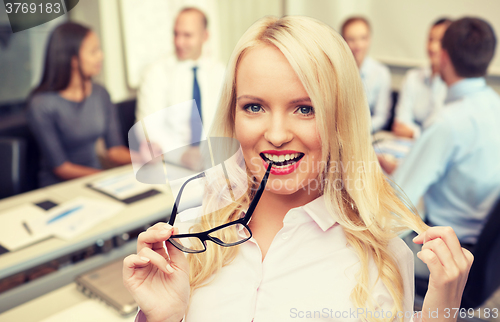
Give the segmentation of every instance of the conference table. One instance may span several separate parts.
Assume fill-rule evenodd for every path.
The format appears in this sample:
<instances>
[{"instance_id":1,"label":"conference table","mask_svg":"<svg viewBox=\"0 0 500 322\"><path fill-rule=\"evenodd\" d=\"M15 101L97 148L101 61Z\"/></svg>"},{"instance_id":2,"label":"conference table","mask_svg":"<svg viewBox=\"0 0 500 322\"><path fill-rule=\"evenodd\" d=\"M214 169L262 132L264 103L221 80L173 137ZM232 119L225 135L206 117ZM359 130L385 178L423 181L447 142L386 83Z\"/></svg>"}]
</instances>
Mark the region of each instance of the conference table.
<instances>
[{"instance_id":1,"label":"conference table","mask_svg":"<svg viewBox=\"0 0 500 322\"><path fill-rule=\"evenodd\" d=\"M19 250L0 254L0 283L4 278L32 270L58 259L74 255L83 258L59 268L55 271L0 293L0 322L11 322L15 321L32 322L100 321L113 322L134 322L134 315L125 317L120 316L117 311L94 298L89 298L79 290L74 280L78 275L124 257L135 252L137 234L159 221L165 221L170 213L181 182L173 184L156 184L149 187L160 192L127 205L116 215L106 220L84 233L70 240L64 240L57 238L49 238ZM91 176L73 180L0 200L0 225L3 211L28 203L36 203L49 200L57 204L82 196L98 200L114 201L109 196L88 187L88 184L104 178L134 172L131 165L111 169ZM197 188L190 187L190 193L184 194L180 210L200 205L203 189L200 184ZM194 174L185 169L169 165L168 170L183 173L188 177ZM420 309L422 298L415 298L416 309ZM467 318L460 321L482 321L474 318ZM87 249L94 249L94 254L88 254ZM95 251L97 245L101 251Z\"/></svg>"},{"instance_id":2,"label":"conference table","mask_svg":"<svg viewBox=\"0 0 500 322\"><path fill-rule=\"evenodd\" d=\"M169 184L148 184L148 189L154 189L155 194L126 205L116 215L101 222L87 231L69 240L51 237L15 251L6 252L0 255L0 284L11 279L15 282L21 279L28 280L0 293L0 321L40 321L75 305L80 305L82 310L92 310L84 305L105 305L88 298L77 289L74 280L76 276L135 252L137 235L158 221L165 221L170 214L176 193L182 180L177 180ZM2 219L2 212L29 203L34 204L49 200L57 205L80 197L123 203L99 191L89 188L90 183L110 177L134 172L132 166L127 165L102 172L0 200L0 226ZM182 209L200 205L203 189L200 183L196 189L190 189L191 193L183 194ZM176 171L189 177L194 172L172 165L167 165L168 171ZM31 274L31 278L26 278L25 274Z\"/></svg>"}]
</instances>

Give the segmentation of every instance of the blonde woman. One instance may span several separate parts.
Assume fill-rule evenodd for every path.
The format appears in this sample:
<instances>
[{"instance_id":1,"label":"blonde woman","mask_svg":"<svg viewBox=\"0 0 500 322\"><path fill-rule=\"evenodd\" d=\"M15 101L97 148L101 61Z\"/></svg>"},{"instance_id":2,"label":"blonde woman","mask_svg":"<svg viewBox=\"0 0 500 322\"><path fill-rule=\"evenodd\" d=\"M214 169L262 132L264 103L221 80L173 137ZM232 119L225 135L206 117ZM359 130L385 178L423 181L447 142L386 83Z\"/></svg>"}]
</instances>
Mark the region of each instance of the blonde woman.
<instances>
[{"instance_id":1,"label":"blonde woman","mask_svg":"<svg viewBox=\"0 0 500 322\"><path fill-rule=\"evenodd\" d=\"M453 314L446 314L447 309L458 308L472 260L472 254L461 247L453 231L445 227L427 227L401 200L382 174L370 142L370 122L361 80L351 51L342 38L327 25L307 17L266 17L255 23L241 38L230 60L222 96L211 135L236 138L240 143L247 167L250 190L239 202L209 214L197 229L204 232L217 224L237 220L242 211L254 212L248 225L253 237L235 247L220 247L221 235L205 244L206 251L187 255L179 250L179 232L167 223L159 223L139 235L137 253L124 259L123 281L141 308L136 321L282 321L302 319L312 320L393 321L428 320L430 311L435 321L453 321ZM413 317L413 254L395 233L406 226L418 232L415 242L424 245L419 256L429 267L431 274L422 316ZM201 212L216 201L217 190L224 187L211 184L207 188L204 206L186 211ZM269 164L272 168L263 194L254 193ZM242 234L243 229L231 234Z\"/></svg>"}]
</instances>

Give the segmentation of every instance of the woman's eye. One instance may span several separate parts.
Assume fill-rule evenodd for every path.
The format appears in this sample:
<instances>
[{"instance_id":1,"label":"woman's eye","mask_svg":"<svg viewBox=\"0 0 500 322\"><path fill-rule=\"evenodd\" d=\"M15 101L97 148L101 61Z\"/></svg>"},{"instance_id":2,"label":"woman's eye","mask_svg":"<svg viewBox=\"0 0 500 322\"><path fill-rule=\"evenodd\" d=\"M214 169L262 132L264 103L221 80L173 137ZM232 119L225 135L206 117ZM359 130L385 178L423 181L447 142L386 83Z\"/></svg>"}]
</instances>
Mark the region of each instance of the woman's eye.
<instances>
[{"instance_id":1,"label":"woman's eye","mask_svg":"<svg viewBox=\"0 0 500 322\"><path fill-rule=\"evenodd\" d=\"M261 111L262 107L260 105L254 104L249 104L244 106L244 109L252 113L257 113Z\"/></svg>"},{"instance_id":2,"label":"woman's eye","mask_svg":"<svg viewBox=\"0 0 500 322\"><path fill-rule=\"evenodd\" d=\"M310 106L302 106L297 109L297 110L300 114L305 115L313 115L314 113L314 108Z\"/></svg>"}]
</instances>

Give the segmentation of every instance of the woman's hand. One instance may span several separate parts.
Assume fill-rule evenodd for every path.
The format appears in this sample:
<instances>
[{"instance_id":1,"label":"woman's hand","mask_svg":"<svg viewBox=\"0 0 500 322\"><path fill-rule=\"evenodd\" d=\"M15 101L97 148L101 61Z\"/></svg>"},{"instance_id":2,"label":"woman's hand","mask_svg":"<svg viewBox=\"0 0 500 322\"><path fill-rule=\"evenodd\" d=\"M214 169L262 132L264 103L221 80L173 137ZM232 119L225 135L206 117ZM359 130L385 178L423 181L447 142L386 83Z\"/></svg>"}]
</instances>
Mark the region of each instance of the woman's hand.
<instances>
[{"instance_id":1,"label":"woman's hand","mask_svg":"<svg viewBox=\"0 0 500 322\"><path fill-rule=\"evenodd\" d=\"M118 166L128 164L132 163L131 162L131 156L130 152L128 148L124 146L115 146L108 149L107 153L107 157L110 162Z\"/></svg>"},{"instance_id":2,"label":"woman's hand","mask_svg":"<svg viewBox=\"0 0 500 322\"><path fill-rule=\"evenodd\" d=\"M123 270L123 279L125 285L147 318L148 322L165 321L180 321L183 317L188 306L190 289L189 280L189 265L184 254L167 241L173 233L173 227L165 223L157 223L138 236L137 249L137 254L130 255L124 259ZM164 250L165 243L168 253Z\"/></svg>"},{"instance_id":3,"label":"woman's hand","mask_svg":"<svg viewBox=\"0 0 500 322\"><path fill-rule=\"evenodd\" d=\"M424 299L422 310L422 321L456 321L456 317L454 313L456 308L460 308L461 300L467 279L473 260L473 256L471 252L461 246L455 233L451 227L432 227L414 238L413 241L418 244L423 244L422 249L417 255L428 267L430 272L428 290Z\"/></svg>"}]
</instances>

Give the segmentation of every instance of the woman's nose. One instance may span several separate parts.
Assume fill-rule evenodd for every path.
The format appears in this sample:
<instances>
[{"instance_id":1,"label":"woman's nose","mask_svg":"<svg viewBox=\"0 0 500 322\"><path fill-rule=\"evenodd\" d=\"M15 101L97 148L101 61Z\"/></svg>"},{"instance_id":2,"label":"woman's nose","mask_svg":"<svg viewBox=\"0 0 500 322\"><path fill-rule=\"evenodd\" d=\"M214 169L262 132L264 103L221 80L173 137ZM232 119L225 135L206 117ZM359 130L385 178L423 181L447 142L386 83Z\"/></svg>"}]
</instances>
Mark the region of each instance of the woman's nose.
<instances>
[{"instance_id":1,"label":"woman's nose","mask_svg":"<svg viewBox=\"0 0 500 322\"><path fill-rule=\"evenodd\" d=\"M285 117L281 115L273 115L270 122L268 123L267 128L264 134L264 138L274 146L276 147L280 147L284 144L290 142L293 138L293 134L291 131Z\"/></svg>"}]
</instances>

